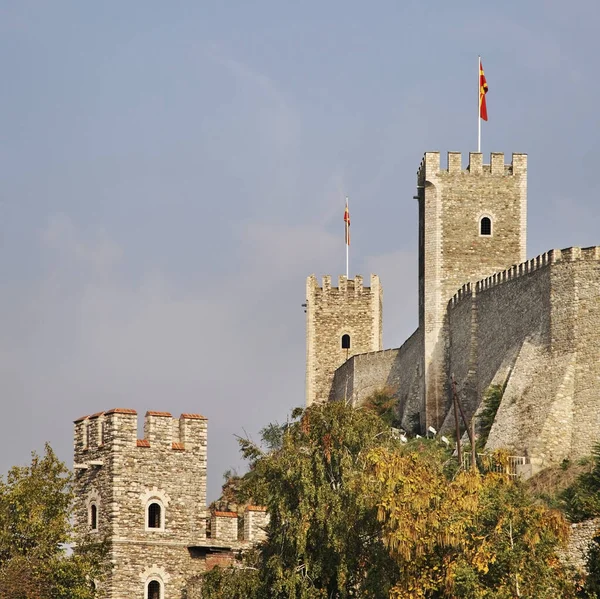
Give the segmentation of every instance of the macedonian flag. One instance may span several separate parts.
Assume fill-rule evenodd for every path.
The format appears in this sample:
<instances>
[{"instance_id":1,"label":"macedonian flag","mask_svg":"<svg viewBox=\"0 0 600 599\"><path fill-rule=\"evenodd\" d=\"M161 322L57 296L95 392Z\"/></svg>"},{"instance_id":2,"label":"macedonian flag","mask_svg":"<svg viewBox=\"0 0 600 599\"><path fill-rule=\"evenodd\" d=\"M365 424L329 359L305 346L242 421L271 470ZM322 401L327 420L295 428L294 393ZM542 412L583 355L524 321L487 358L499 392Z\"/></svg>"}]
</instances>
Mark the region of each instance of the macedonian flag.
<instances>
[{"instance_id":1,"label":"macedonian flag","mask_svg":"<svg viewBox=\"0 0 600 599\"><path fill-rule=\"evenodd\" d=\"M488 91L488 87L484 73L484 72L480 58L479 65L479 77L480 81L479 88L480 86L479 96L480 118L486 121L488 120L486 102L486 95Z\"/></svg>"}]
</instances>

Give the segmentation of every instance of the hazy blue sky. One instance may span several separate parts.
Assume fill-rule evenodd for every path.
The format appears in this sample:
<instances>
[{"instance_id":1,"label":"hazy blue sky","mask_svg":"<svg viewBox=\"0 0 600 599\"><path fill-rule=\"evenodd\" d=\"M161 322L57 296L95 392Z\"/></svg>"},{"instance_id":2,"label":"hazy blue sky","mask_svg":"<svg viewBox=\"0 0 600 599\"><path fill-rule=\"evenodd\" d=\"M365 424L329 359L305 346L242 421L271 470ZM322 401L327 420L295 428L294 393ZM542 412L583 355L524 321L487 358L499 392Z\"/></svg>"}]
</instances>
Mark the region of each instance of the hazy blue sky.
<instances>
[{"instance_id":1,"label":"hazy blue sky","mask_svg":"<svg viewBox=\"0 0 600 599\"><path fill-rule=\"evenodd\" d=\"M415 172L425 150L476 150L477 54L481 52L488 82L488 123L483 124L483 150L529 153L529 257L551 248L600 244L598 106L599 3L576 1L437 2L381 1L283 2L45 1L0 1L1 136L0 237L0 472L23 461L47 439L67 463L72 463L72 420L82 415L115 407L194 412L209 417L209 496L217 496L223 471L239 464L235 434L255 433L269 421L283 421L290 410L304 402L304 278L311 273L336 275L344 271L343 195L350 194L352 223L351 273L380 274L385 292L385 346L399 346L417 325Z\"/></svg>"}]
</instances>

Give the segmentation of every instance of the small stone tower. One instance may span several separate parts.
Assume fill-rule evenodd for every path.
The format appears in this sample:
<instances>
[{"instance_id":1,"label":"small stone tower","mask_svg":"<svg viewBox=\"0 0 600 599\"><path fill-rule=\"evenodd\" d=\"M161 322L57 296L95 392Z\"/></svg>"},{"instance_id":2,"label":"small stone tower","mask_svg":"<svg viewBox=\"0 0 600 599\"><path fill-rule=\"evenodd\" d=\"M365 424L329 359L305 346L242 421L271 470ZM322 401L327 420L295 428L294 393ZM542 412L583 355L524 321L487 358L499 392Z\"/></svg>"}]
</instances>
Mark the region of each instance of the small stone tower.
<instances>
[{"instance_id":1,"label":"small stone tower","mask_svg":"<svg viewBox=\"0 0 600 599\"><path fill-rule=\"evenodd\" d=\"M461 286L470 281L474 282L526 260L527 155L523 154L512 154L512 164L504 164L504 153L491 153L490 165L483 165L482 153L470 153L468 167L463 171L461 152L448 152L448 169L440 168L440 152L427 152L419 168L417 183L419 206L419 326L424 336L424 354L425 394L421 416L421 425L439 427L446 412L450 372L446 372L447 337L444 332L447 303Z\"/></svg>"},{"instance_id":2,"label":"small stone tower","mask_svg":"<svg viewBox=\"0 0 600 599\"><path fill-rule=\"evenodd\" d=\"M337 289L331 286L331 276L323 276L323 285L319 287L315 276L311 275L307 280L306 296L307 300L306 313L307 317L306 334L307 339L306 386L306 406L310 405L314 402L328 401L335 370L353 355L382 350L382 290L379 279L376 275L371 275L370 287L364 287L362 276L357 276L352 280L340 275Z\"/></svg>"},{"instance_id":3,"label":"small stone tower","mask_svg":"<svg viewBox=\"0 0 600 599\"><path fill-rule=\"evenodd\" d=\"M135 410L115 409L75 420L74 457L76 503L74 512L76 529L108 540L112 569L106 582L102 587L102 596L108 599L142 598L147 599L180 599L188 577L205 569L205 561L193 559L192 549L206 544L206 478L207 420L199 414L183 414L176 420L167 412L146 412L143 440L137 438L137 416Z\"/></svg>"}]
</instances>

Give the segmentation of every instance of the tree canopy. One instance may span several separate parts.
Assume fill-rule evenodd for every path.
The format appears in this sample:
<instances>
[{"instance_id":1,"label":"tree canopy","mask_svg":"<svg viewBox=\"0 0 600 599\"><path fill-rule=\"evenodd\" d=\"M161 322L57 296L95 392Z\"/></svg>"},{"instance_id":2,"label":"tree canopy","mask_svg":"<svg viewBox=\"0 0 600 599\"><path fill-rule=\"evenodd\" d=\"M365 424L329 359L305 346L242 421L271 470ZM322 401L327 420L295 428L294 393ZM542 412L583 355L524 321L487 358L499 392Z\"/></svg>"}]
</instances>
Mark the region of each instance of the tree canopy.
<instances>
[{"instance_id":1,"label":"tree canopy","mask_svg":"<svg viewBox=\"0 0 600 599\"><path fill-rule=\"evenodd\" d=\"M106 568L105 551L103 543L92 543L85 539L78 539L78 547L72 552L69 548L74 539L70 519L73 496L69 471L47 444L43 457L33 452L31 463L26 466L14 466L4 480L0 479L0 597L8 599L90 599L94 597L94 580L101 577Z\"/></svg>"},{"instance_id":2,"label":"tree canopy","mask_svg":"<svg viewBox=\"0 0 600 599\"><path fill-rule=\"evenodd\" d=\"M205 576L207 598L234 597L243 582L245 597L281 599L344 599L354 597L381 599L491 599L575 597L575 588L570 574L556 557L555 550L565 541L569 526L559 512L534 503L521 483L502 473L462 472L446 448L432 440L415 439L403 444L395 435L388 418L383 419L377 414L380 402L374 401L365 409L354 409L340 402L314 406L295 412L293 419L276 435L270 427L267 448L241 439L242 452L250 463L250 473L240 481L240 493L267 506L271 518L266 539L254 563Z\"/></svg>"}]
</instances>

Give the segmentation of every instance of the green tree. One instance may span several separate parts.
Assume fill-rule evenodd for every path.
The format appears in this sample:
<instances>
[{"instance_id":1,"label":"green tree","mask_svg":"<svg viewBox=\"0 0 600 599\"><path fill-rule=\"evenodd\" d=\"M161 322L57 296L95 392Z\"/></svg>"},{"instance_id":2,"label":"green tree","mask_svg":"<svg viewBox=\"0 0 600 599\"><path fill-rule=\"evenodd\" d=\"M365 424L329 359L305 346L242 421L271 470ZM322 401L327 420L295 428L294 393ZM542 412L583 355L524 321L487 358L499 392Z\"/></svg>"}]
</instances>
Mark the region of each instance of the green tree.
<instances>
[{"instance_id":1,"label":"green tree","mask_svg":"<svg viewBox=\"0 0 600 599\"><path fill-rule=\"evenodd\" d=\"M253 592L248 587L248 579L253 577L246 572L233 570L207 574L205 583L214 597L242 596L239 591L246 583L246 597L281 599L340 599L355 597L386 599L396 576L396 568L384 545L375 506L367 502L368 494L362 475L369 450L375 447L396 445L389 427L371 410L354 410L340 402L294 411L292 422L286 425L279 440L260 445L244 440L240 441L243 454L250 462L250 472L245 478L245 496L267 506L270 517L267 542L263 543Z\"/></svg>"},{"instance_id":2,"label":"green tree","mask_svg":"<svg viewBox=\"0 0 600 599\"><path fill-rule=\"evenodd\" d=\"M594 447L592 454L593 460L593 467L591 471L582 473L572 485L563 492L562 497L566 512L572 522L579 522L588 519L600 516L600 443Z\"/></svg>"},{"instance_id":3,"label":"green tree","mask_svg":"<svg viewBox=\"0 0 600 599\"><path fill-rule=\"evenodd\" d=\"M69 546L74 540L69 518L73 500L70 474L64 464L58 460L50 446L46 445L43 457L33 453L30 466L14 466L9 472L5 480L0 479L0 596L4 599L91 599L94 595L93 581L102 577L106 568L105 549L103 543L92 543L85 539L79 539L78 547L70 553Z\"/></svg>"}]
</instances>

